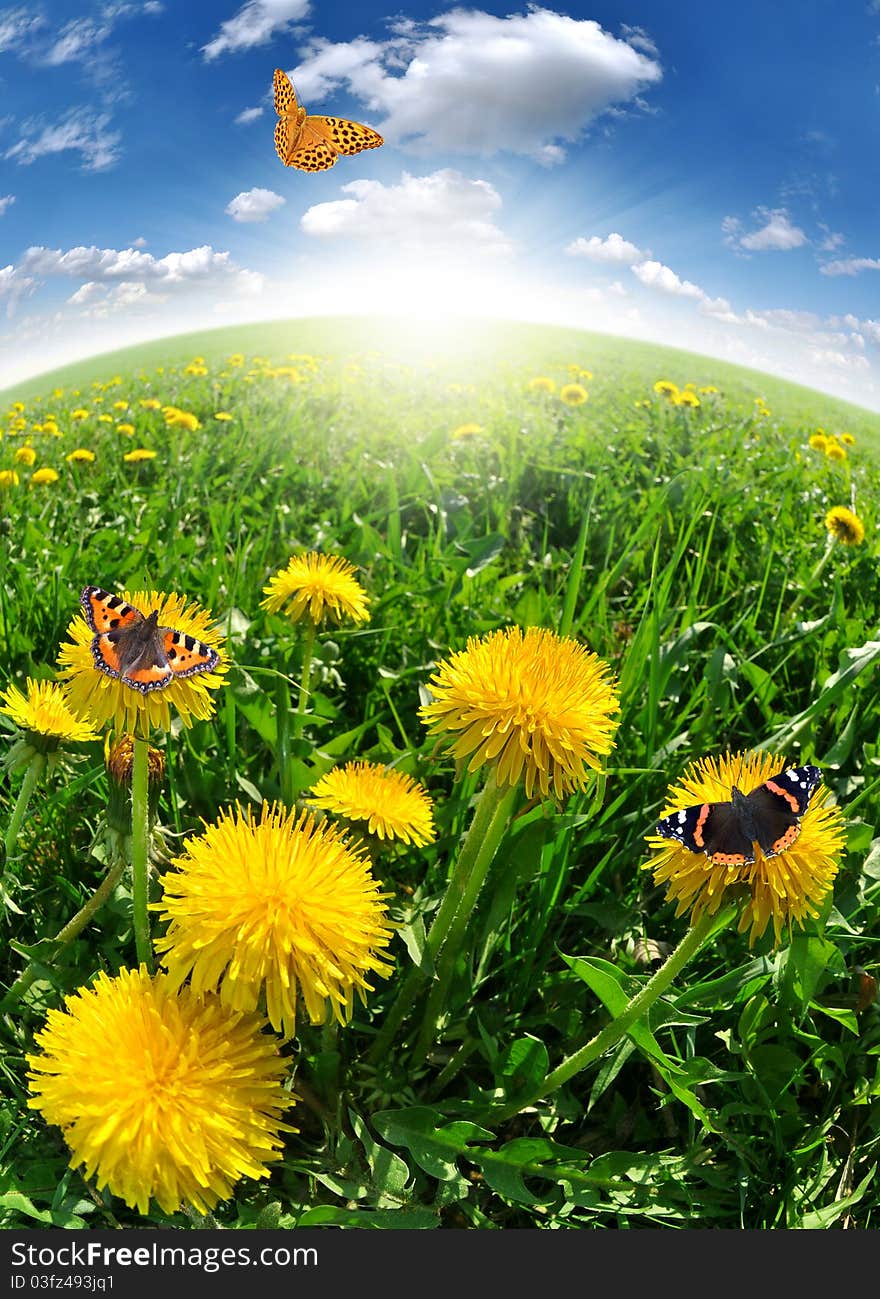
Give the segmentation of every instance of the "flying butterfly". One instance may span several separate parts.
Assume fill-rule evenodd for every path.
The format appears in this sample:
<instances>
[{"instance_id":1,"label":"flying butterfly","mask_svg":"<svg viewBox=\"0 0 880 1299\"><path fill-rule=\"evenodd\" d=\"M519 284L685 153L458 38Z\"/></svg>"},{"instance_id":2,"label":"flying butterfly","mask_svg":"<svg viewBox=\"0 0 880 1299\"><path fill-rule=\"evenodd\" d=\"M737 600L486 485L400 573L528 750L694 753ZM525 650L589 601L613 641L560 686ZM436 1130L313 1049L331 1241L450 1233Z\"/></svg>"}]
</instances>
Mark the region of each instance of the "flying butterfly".
<instances>
[{"instance_id":1,"label":"flying butterfly","mask_svg":"<svg viewBox=\"0 0 880 1299\"><path fill-rule=\"evenodd\" d=\"M384 144L383 137L370 127L343 118L308 115L307 110L299 105L293 85L281 68L274 71L274 105L279 118L274 135L276 152L285 166L291 166L304 171L318 171L327 169L335 165L339 154L349 156Z\"/></svg>"}]
</instances>

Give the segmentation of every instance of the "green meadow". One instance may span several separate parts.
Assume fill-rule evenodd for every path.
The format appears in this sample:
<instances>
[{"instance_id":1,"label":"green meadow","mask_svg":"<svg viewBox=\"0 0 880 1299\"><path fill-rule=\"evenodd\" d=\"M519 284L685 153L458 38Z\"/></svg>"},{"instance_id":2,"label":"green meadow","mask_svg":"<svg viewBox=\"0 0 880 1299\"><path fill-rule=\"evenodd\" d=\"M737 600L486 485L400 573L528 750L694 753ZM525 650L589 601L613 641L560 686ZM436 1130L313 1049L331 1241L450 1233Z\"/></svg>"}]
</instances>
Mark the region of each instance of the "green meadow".
<instances>
[{"instance_id":1,"label":"green meadow","mask_svg":"<svg viewBox=\"0 0 880 1299\"><path fill-rule=\"evenodd\" d=\"M150 900L158 902L187 840L231 806L306 808L313 784L353 759L383 764L421 784L431 801L437 836L425 846L369 837L363 844L394 924L387 976L373 975L348 1024L298 1022L294 1038L275 1035L295 1096L281 1153L262 1178L242 1176L208 1221L226 1228L327 1226L382 1229L877 1228L880 1203L880 1018L877 994L880 864L875 832L880 784L880 532L880 415L773 377L676 350L568 329L472 322L427 334L393 321L323 318L232 327L160 340L65 367L0 393L0 690L52 679L83 589L175 592L208 609L230 663L208 718L149 737L165 760L151 832ZM124 869L78 933L63 934L107 879L119 814L101 736L43 767L24 807L25 767L6 765L1 785L3 943L0 952L0 1227L14 1228L198 1227L193 1210L139 1212L71 1163L64 1133L29 1106L28 1060L48 1012L98 976L137 966L130 870ZM448 898L482 791L491 768L461 769L419 715L438 665L476 639L511 625L572 637L609 666L620 694L614 745L585 786L560 800L515 794L506 824L493 826L485 877L436 952L427 936ZM779 755L781 769L814 763L845 826L832 885L778 934L736 927L748 888L738 884L669 982L640 1014L629 1009L687 937L692 918L646 870L660 849L646 841L691 762L757 752ZM314 551L347 559L369 597L369 621L317 628L304 715L291 722L302 681L304 626L260 607L267 583L294 555ZM836 506L858 516L865 535L837 537L825 521ZM12 754L21 728L0 711L0 742Z\"/></svg>"}]
</instances>

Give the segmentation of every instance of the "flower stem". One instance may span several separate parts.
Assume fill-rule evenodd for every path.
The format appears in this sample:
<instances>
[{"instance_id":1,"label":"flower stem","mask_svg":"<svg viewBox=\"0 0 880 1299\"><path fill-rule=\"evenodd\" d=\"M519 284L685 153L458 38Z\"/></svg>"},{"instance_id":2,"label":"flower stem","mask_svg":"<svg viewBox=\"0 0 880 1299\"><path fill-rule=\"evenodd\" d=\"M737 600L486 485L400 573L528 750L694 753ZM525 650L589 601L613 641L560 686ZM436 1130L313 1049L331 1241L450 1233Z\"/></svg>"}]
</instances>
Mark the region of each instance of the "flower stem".
<instances>
[{"instance_id":1,"label":"flower stem","mask_svg":"<svg viewBox=\"0 0 880 1299\"><path fill-rule=\"evenodd\" d=\"M786 611L787 620L793 619L807 595L811 592L827 564L833 550L835 538L829 533L826 543L826 547L800 591Z\"/></svg>"},{"instance_id":2,"label":"flower stem","mask_svg":"<svg viewBox=\"0 0 880 1299\"><path fill-rule=\"evenodd\" d=\"M151 973L153 964L148 907L149 862L148 857L149 831L148 778L149 743L136 735L133 739L133 762L131 796L132 820L132 900L134 932L138 965L144 964Z\"/></svg>"},{"instance_id":3,"label":"flower stem","mask_svg":"<svg viewBox=\"0 0 880 1299\"><path fill-rule=\"evenodd\" d=\"M654 1003L669 987L684 966L714 933L728 924L739 912L738 904L730 903L715 914L704 913L688 931L678 946L638 993L619 1014L585 1045L566 1059L546 1076L532 1094L490 1112L486 1121L505 1121L558 1089L615 1045L637 1021L643 1018Z\"/></svg>"},{"instance_id":4,"label":"flower stem","mask_svg":"<svg viewBox=\"0 0 880 1299\"><path fill-rule=\"evenodd\" d=\"M31 797L46 764L45 755L37 753L33 756L25 771L21 788L15 803L4 841L4 867L8 867L18 838Z\"/></svg>"},{"instance_id":5,"label":"flower stem","mask_svg":"<svg viewBox=\"0 0 880 1299\"><path fill-rule=\"evenodd\" d=\"M470 903L471 909L491 859L489 855L483 865L488 835L501 805L505 804L504 823L516 792L515 788L506 792L490 777L477 799L472 822L463 842L443 899L426 938L426 956L433 960L443 946L466 892L479 856L482 872ZM411 1008L427 974L423 966L413 966L404 981L396 1000L390 1009L367 1057L369 1063L376 1064L389 1048L404 1018ZM493 854L497 845L495 841L490 847Z\"/></svg>"},{"instance_id":6,"label":"flower stem","mask_svg":"<svg viewBox=\"0 0 880 1299\"><path fill-rule=\"evenodd\" d=\"M292 808L300 791L291 757L299 763L299 753L290 751L292 744L300 739L304 728L313 660L313 655L317 624L307 621L302 656L299 691L296 709L291 720L289 715L278 719L279 735L279 749L281 751L283 735L285 753L282 761L281 782L282 795L287 806ZM285 695L289 711L289 698L285 683Z\"/></svg>"},{"instance_id":7,"label":"flower stem","mask_svg":"<svg viewBox=\"0 0 880 1299\"><path fill-rule=\"evenodd\" d=\"M305 720L305 712L309 694L309 688L313 659L313 654L316 631L316 625L309 620L306 624L305 638L303 648L299 694L296 711L293 719L292 738L297 740L301 737Z\"/></svg>"}]
</instances>

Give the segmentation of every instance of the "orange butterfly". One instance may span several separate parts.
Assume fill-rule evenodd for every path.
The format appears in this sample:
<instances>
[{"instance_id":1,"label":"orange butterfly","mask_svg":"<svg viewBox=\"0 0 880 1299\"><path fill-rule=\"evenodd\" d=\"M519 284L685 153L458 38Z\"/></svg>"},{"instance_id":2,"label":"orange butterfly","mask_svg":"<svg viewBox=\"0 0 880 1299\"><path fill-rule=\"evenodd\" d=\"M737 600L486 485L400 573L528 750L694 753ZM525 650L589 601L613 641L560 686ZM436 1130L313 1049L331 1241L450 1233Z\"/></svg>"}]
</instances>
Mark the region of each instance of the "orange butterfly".
<instances>
[{"instance_id":1,"label":"orange butterfly","mask_svg":"<svg viewBox=\"0 0 880 1299\"><path fill-rule=\"evenodd\" d=\"M304 107L298 105L294 87L284 72L277 68L274 73L274 105L279 118L274 135L276 151L284 165L307 171L325 170L335 165L339 154L348 156L384 144L383 138L371 128L356 122L335 117L310 116Z\"/></svg>"},{"instance_id":2,"label":"orange butterfly","mask_svg":"<svg viewBox=\"0 0 880 1299\"><path fill-rule=\"evenodd\" d=\"M173 680L213 671L219 662L218 652L197 638L175 629L158 625L158 611L154 610L147 616L121 598L95 586L86 586L81 593L81 603L87 624L93 635L90 647L96 668L103 673L144 694L167 687Z\"/></svg>"}]
</instances>

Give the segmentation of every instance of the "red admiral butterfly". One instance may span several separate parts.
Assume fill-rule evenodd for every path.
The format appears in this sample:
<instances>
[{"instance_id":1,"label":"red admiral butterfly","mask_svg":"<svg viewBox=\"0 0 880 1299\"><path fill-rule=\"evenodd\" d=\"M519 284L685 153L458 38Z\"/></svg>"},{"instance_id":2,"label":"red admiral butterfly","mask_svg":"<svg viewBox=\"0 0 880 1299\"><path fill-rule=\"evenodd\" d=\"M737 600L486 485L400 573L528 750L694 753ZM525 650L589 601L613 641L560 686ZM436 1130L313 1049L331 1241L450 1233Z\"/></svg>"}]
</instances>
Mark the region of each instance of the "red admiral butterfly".
<instances>
[{"instance_id":1,"label":"red admiral butterfly","mask_svg":"<svg viewBox=\"0 0 880 1299\"><path fill-rule=\"evenodd\" d=\"M821 771L816 766L806 765L782 771L745 795L735 786L731 787L731 801L694 805L672 813L659 821L655 831L662 837L677 840L693 853L704 853L714 864L728 866L752 864L755 860L754 843L758 843L764 857L773 857L791 847L800 834L800 822L822 777Z\"/></svg>"}]
</instances>

